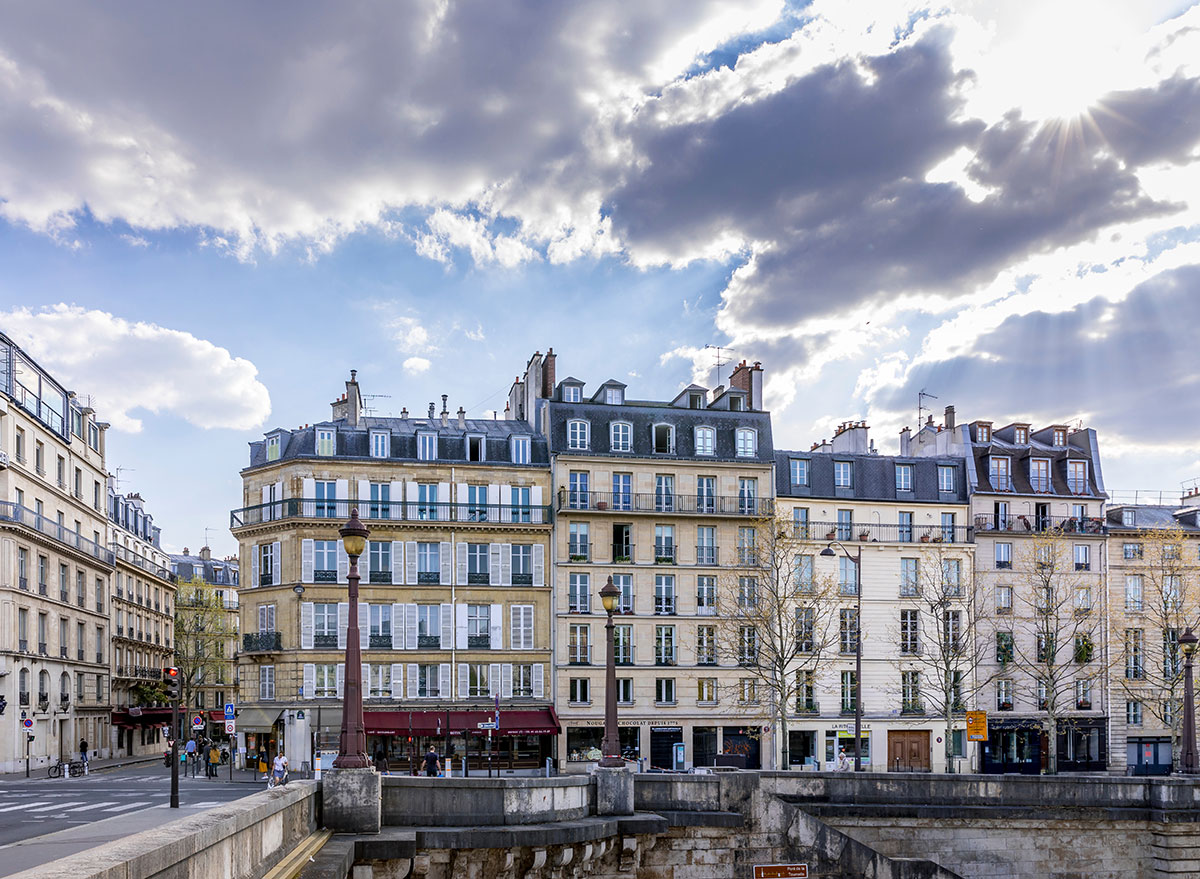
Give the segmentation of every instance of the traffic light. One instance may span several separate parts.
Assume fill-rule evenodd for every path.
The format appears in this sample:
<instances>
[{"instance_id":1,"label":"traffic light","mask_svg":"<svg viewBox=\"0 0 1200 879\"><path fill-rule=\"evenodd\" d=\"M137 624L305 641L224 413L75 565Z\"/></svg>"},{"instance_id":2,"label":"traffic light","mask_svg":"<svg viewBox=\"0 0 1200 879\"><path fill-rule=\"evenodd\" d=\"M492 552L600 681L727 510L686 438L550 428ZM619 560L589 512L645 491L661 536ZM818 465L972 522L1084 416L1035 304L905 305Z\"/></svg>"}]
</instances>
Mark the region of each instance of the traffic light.
<instances>
[{"instance_id":1,"label":"traffic light","mask_svg":"<svg viewBox=\"0 0 1200 879\"><path fill-rule=\"evenodd\" d=\"M180 676L178 667L163 667L162 672L163 680L166 686L167 696L169 702L175 702L179 700L181 694L180 687Z\"/></svg>"}]
</instances>

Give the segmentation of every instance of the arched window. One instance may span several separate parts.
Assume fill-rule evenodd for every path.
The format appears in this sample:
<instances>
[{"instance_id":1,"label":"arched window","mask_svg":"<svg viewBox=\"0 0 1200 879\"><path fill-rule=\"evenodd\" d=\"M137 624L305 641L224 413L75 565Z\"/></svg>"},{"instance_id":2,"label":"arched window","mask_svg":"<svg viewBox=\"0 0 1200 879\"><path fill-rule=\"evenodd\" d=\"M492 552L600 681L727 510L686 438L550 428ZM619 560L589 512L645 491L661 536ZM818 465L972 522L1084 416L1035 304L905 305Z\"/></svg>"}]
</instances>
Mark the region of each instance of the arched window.
<instances>
[{"instance_id":1,"label":"arched window","mask_svg":"<svg viewBox=\"0 0 1200 879\"><path fill-rule=\"evenodd\" d=\"M579 419L569 420L567 426L567 430L568 448L575 450L585 450L589 448L590 440L590 426L588 421Z\"/></svg>"},{"instance_id":2,"label":"arched window","mask_svg":"<svg viewBox=\"0 0 1200 879\"><path fill-rule=\"evenodd\" d=\"M627 422L613 422L610 426L610 445L611 451L618 452L628 452L632 451L632 425Z\"/></svg>"},{"instance_id":3,"label":"arched window","mask_svg":"<svg viewBox=\"0 0 1200 879\"><path fill-rule=\"evenodd\" d=\"M736 453L738 457L754 457L757 453L757 435L755 430L747 428L740 428L736 430Z\"/></svg>"}]
</instances>

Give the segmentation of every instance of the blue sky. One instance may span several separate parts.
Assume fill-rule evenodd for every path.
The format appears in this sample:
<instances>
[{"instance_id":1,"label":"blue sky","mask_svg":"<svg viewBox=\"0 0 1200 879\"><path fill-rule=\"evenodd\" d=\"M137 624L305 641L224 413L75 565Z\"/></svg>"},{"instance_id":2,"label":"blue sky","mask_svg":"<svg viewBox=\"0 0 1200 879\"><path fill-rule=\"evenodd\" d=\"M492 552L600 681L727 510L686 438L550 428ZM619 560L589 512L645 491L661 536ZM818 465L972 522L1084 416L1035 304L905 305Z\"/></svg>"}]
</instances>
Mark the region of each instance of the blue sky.
<instances>
[{"instance_id":1,"label":"blue sky","mask_svg":"<svg viewBox=\"0 0 1200 879\"><path fill-rule=\"evenodd\" d=\"M116 11L78 2L0 12L0 324L111 420L110 457L126 489L144 493L171 549L200 546L207 526L216 552L232 552L227 511L237 504L247 443L270 427L318 421L353 367L379 413L421 409L444 394L479 418L499 403L532 351L555 347L561 375L628 381L633 396L668 397L689 380L715 385L713 344L764 364L778 445L805 448L848 418L868 418L881 451L894 451L896 431L915 420L916 392L925 387L967 419L1081 422L1100 430L1108 484L1115 489L1173 489L1200 472L1200 409L1191 390L1200 289L1200 7L1181 1L1022 4L889 2L785 4L681 0L636 7L609 0L563 5L416 2L383 6L363 0L336 7L297 2L289 21L234 3L191 9L147 3Z\"/></svg>"}]
</instances>

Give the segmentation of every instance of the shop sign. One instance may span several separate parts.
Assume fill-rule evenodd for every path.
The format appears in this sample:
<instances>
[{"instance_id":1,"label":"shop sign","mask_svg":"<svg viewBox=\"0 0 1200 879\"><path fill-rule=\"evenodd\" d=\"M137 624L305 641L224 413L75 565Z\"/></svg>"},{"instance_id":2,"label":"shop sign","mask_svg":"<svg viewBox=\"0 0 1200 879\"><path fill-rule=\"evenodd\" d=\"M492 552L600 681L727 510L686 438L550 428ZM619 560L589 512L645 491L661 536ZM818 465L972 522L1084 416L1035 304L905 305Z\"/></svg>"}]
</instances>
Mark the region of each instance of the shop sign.
<instances>
[{"instance_id":1,"label":"shop sign","mask_svg":"<svg viewBox=\"0 0 1200 879\"><path fill-rule=\"evenodd\" d=\"M966 722L967 740L973 742L982 742L988 740L988 727L987 712L980 710L966 711Z\"/></svg>"},{"instance_id":2,"label":"shop sign","mask_svg":"<svg viewBox=\"0 0 1200 879\"><path fill-rule=\"evenodd\" d=\"M830 728L834 730L854 732L854 724L851 720L850 722L832 724ZM872 728L869 723L863 722L860 727L864 731L868 731Z\"/></svg>"}]
</instances>

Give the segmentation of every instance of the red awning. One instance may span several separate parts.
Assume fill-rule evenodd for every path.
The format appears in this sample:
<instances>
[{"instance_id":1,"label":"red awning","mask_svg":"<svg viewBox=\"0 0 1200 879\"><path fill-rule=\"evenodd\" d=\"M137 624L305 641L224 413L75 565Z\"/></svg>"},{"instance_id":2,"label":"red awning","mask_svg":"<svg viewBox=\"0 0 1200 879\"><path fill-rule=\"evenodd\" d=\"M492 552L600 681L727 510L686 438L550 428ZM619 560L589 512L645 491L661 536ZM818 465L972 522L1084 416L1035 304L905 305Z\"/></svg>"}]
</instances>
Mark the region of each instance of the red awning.
<instances>
[{"instance_id":1,"label":"red awning","mask_svg":"<svg viewBox=\"0 0 1200 879\"><path fill-rule=\"evenodd\" d=\"M372 711L363 713L366 733L378 735L407 735L410 731L417 735L429 735L460 734L466 732L481 734L486 732L478 728L478 723L493 720L493 713L485 710L468 711ZM561 731L553 706L539 709L515 710L501 710L498 735L554 735Z\"/></svg>"},{"instance_id":2,"label":"red awning","mask_svg":"<svg viewBox=\"0 0 1200 879\"><path fill-rule=\"evenodd\" d=\"M224 722L225 718L223 710L211 710L208 712L209 720L215 722Z\"/></svg>"},{"instance_id":3,"label":"red awning","mask_svg":"<svg viewBox=\"0 0 1200 879\"><path fill-rule=\"evenodd\" d=\"M112 724L124 728L135 728L171 724L172 712L170 708L141 708L130 711L113 710L111 717Z\"/></svg>"}]
</instances>

